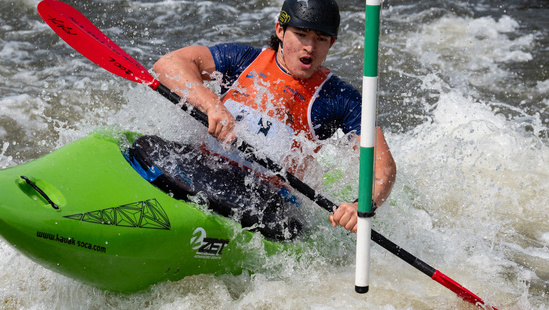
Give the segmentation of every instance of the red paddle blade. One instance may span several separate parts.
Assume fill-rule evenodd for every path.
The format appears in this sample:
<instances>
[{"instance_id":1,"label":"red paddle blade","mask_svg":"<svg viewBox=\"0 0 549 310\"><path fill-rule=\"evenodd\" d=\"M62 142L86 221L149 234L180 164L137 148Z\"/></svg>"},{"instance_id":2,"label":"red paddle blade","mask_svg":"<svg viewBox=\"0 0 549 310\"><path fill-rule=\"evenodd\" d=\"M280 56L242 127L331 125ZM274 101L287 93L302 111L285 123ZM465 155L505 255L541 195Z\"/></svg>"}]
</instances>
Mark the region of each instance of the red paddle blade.
<instances>
[{"instance_id":1,"label":"red paddle blade","mask_svg":"<svg viewBox=\"0 0 549 310\"><path fill-rule=\"evenodd\" d=\"M42 18L61 38L76 50L93 62L110 72L132 81L147 84L154 89L160 84L145 68L124 51L104 34L84 16L78 11L69 5L56 0L43 0L38 5L37 10Z\"/></svg>"},{"instance_id":2,"label":"red paddle blade","mask_svg":"<svg viewBox=\"0 0 549 310\"><path fill-rule=\"evenodd\" d=\"M433 275L432 278L434 280L446 287L458 295L458 296L466 301L476 305L485 305L484 301L479 297L450 278L437 270ZM492 309L499 310L495 307L491 306Z\"/></svg>"}]
</instances>

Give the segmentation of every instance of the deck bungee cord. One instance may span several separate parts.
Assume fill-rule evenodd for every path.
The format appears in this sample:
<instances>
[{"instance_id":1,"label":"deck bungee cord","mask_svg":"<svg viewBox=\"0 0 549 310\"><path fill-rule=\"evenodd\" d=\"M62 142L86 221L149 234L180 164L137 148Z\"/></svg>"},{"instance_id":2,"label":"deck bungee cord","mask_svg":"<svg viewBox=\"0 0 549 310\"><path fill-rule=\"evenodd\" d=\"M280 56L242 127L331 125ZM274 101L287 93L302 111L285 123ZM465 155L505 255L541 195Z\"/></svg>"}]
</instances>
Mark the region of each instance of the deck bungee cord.
<instances>
[{"instance_id":1,"label":"deck bungee cord","mask_svg":"<svg viewBox=\"0 0 549 310\"><path fill-rule=\"evenodd\" d=\"M182 109L204 125L208 124L207 116L197 109L192 109L182 102L180 96L172 92L157 80L139 63L117 45L76 9L69 5L56 0L43 0L38 5L38 12L47 24L67 43L77 51L90 60L108 71L131 81L147 85L174 103L180 105ZM458 295L462 299L483 308L489 307L498 310L493 306L487 304L479 297L452 279L408 252L371 228L369 223L359 228L362 236L372 234L370 239ZM333 212L337 206L327 198L315 192L315 190L284 169L279 164L268 158L256 156L253 147L244 141L237 141L238 149L244 153L248 160L254 161L272 171L298 191L329 212ZM373 117L374 121L370 121L370 127L375 123L375 108L377 88L377 43L379 39L379 24L380 6L366 11L366 15L370 17L377 15L377 37L375 47L375 83L368 82L368 88L374 87L373 113L368 111L369 117ZM363 213L367 221L371 220L372 207L371 200L372 193L370 185L370 193L361 190L359 194L359 212ZM360 276L361 282L355 282L355 290L359 292L366 292L368 287L367 277ZM363 174L361 162L361 183L372 184L373 168ZM372 153L370 157L373 164L373 141L369 141L366 145L361 142L361 159L364 147L367 153ZM369 266L359 266L360 274L368 274ZM367 6L381 2L376 0L367 2ZM374 67L367 69L365 61L364 75ZM362 182L363 175L370 179ZM360 237L361 243L366 243Z\"/></svg>"}]
</instances>

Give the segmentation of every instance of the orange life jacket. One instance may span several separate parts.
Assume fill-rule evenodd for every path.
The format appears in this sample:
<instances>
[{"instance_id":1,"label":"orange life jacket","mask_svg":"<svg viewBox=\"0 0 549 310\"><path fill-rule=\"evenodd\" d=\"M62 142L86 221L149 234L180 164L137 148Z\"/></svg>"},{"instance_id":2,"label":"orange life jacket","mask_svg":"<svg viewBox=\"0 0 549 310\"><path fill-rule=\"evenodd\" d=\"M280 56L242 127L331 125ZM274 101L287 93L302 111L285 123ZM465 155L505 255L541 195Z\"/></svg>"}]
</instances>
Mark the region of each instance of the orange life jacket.
<instances>
[{"instance_id":1,"label":"orange life jacket","mask_svg":"<svg viewBox=\"0 0 549 310\"><path fill-rule=\"evenodd\" d=\"M235 117L239 118L238 110L243 105L259 111L261 113L277 120L290 127L295 136L302 133L310 140L315 140L314 130L310 118L311 105L317 97L322 85L331 74L328 68L322 67L314 73L312 77L306 80L294 78L279 67L276 61L276 52L271 48L263 50L256 59L246 68L223 98L223 102ZM268 134L267 124L263 123L256 133ZM226 104L232 101L237 104Z\"/></svg>"},{"instance_id":2,"label":"orange life jacket","mask_svg":"<svg viewBox=\"0 0 549 310\"><path fill-rule=\"evenodd\" d=\"M323 84L331 75L330 70L322 66L312 77L306 80L294 78L279 67L276 61L276 52L269 48L262 51L254 61L245 69L222 99L223 104L233 115L240 127L244 126L247 133L253 133L251 140L244 139L249 143L258 148L261 153L279 163L285 162L291 173L295 173L300 165L294 157L288 156L291 152L302 148L299 139L307 138L312 141L316 140L313 127L310 119L311 107ZM252 164L243 160L238 152L227 152L215 146L214 138L209 137L207 148L223 157L239 163L246 167L252 167Z\"/></svg>"}]
</instances>

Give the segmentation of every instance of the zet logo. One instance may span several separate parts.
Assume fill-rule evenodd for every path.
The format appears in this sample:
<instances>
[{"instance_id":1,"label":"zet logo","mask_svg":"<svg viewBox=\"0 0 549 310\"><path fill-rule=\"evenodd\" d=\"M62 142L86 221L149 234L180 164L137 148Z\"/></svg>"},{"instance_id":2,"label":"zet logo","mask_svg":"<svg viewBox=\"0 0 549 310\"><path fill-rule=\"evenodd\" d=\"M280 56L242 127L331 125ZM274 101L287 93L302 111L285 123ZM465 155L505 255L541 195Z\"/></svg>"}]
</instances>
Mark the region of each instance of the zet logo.
<instances>
[{"instance_id":1,"label":"zet logo","mask_svg":"<svg viewBox=\"0 0 549 310\"><path fill-rule=\"evenodd\" d=\"M195 258L220 259L222 254L225 247L229 242L229 240L212 238L208 238L206 231L201 227L197 227L194 231L190 241L193 250L196 250Z\"/></svg>"}]
</instances>

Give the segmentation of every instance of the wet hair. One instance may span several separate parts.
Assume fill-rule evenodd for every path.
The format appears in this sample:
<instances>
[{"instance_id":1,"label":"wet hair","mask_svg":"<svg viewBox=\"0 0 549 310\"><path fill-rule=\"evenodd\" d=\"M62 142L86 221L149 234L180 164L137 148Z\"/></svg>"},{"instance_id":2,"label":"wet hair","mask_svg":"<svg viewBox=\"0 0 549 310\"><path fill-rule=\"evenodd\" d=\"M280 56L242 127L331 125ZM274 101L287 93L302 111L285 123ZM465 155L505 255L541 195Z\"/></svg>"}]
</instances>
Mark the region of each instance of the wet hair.
<instances>
[{"instance_id":1,"label":"wet hair","mask_svg":"<svg viewBox=\"0 0 549 310\"><path fill-rule=\"evenodd\" d=\"M277 52L279 48L281 41L277 36L276 33L269 38L268 45L268 47L276 51Z\"/></svg>"},{"instance_id":2,"label":"wet hair","mask_svg":"<svg viewBox=\"0 0 549 310\"><path fill-rule=\"evenodd\" d=\"M282 42L275 33L269 38L268 42L268 47L278 52L279 47ZM287 28L287 25L285 25L281 27L283 27L283 31L285 32Z\"/></svg>"}]
</instances>

